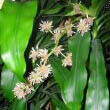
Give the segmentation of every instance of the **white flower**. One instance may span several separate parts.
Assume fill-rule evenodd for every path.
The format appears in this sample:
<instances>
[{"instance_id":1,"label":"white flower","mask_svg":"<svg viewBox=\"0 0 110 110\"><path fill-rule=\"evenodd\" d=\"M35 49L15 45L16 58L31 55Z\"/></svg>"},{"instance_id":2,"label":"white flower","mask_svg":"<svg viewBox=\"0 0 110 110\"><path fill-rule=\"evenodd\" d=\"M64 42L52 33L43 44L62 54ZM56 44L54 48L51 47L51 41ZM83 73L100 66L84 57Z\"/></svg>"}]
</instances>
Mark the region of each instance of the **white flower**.
<instances>
[{"instance_id":1,"label":"white flower","mask_svg":"<svg viewBox=\"0 0 110 110\"><path fill-rule=\"evenodd\" d=\"M54 30L54 34L53 38L56 44L58 42L61 36L61 28L57 28Z\"/></svg>"},{"instance_id":2,"label":"white flower","mask_svg":"<svg viewBox=\"0 0 110 110\"><path fill-rule=\"evenodd\" d=\"M61 53L64 49L63 50L62 45L60 45L56 48L55 48L54 53L57 57L60 53L61 55Z\"/></svg>"},{"instance_id":3,"label":"white flower","mask_svg":"<svg viewBox=\"0 0 110 110\"><path fill-rule=\"evenodd\" d=\"M39 51L34 49L35 48L32 48L31 53L29 57L30 58L34 61L33 62L38 59L36 58L39 58Z\"/></svg>"},{"instance_id":4,"label":"white flower","mask_svg":"<svg viewBox=\"0 0 110 110\"><path fill-rule=\"evenodd\" d=\"M43 82L41 75L34 71L32 71L29 76L28 79L29 81L32 85L41 83L42 82Z\"/></svg>"},{"instance_id":5,"label":"white flower","mask_svg":"<svg viewBox=\"0 0 110 110\"><path fill-rule=\"evenodd\" d=\"M63 59L62 64L64 67L68 66L72 66L72 53L68 53L64 60Z\"/></svg>"},{"instance_id":6,"label":"white flower","mask_svg":"<svg viewBox=\"0 0 110 110\"><path fill-rule=\"evenodd\" d=\"M64 27L66 31L68 37L71 36L73 36L71 35L75 32L73 32L72 29L74 25L70 22L72 21L68 20L65 22L65 27Z\"/></svg>"},{"instance_id":7,"label":"white flower","mask_svg":"<svg viewBox=\"0 0 110 110\"><path fill-rule=\"evenodd\" d=\"M0 8L1 10L4 2L4 0L0 0Z\"/></svg>"},{"instance_id":8,"label":"white flower","mask_svg":"<svg viewBox=\"0 0 110 110\"><path fill-rule=\"evenodd\" d=\"M13 91L16 98L17 97L19 99L21 99L25 97L25 94L26 96L24 89L25 91L25 87L26 87L24 83L17 83Z\"/></svg>"},{"instance_id":9,"label":"white flower","mask_svg":"<svg viewBox=\"0 0 110 110\"><path fill-rule=\"evenodd\" d=\"M40 26L40 30L47 33L47 32L51 31L53 26L52 25L53 22L51 21L41 21Z\"/></svg>"},{"instance_id":10,"label":"white flower","mask_svg":"<svg viewBox=\"0 0 110 110\"><path fill-rule=\"evenodd\" d=\"M44 79L48 77L49 75L50 73L51 75L52 69L51 65L48 64L48 65L43 64L43 65L38 66L35 70L38 74L42 76L43 79L44 77Z\"/></svg>"},{"instance_id":11,"label":"white flower","mask_svg":"<svg viewBox=\"0 0 110 110\"><path fill-rule=\"evenodd\" d=\"M87 18L83 19L81 19L77 27L78 27L78 31L82 33L83 36L86 32L89 32L87 31L91 29L90 28L93 24L95 18L90 17L89 18L87 14Z\"/></svg>"},{"instance_id":12,"label":"white flower","mask_svg":"<svg viewBox=\"0 0 110 110\"><path fill-rule=\"evenodd\" d=\"M25 97L27 95L31 93L34 89L33 87L28 85L29 84L21 83L17 83L13 91L16 98L17 97L19 99L21 99Z\"/></svg>"},{"instance_id":13,"label":"white flower","mask_svg":"<svg viewBox=\"0 0 110 110\"><path fill-rule=\"evenodd\" d=\"M43 61L47 62L48 60L48 50L44 48L45 49L39 49L39 56L40 56L42 63Z\"/></svg>"},{"instance_id":14,"label":"white flower","mask_svg":"<svg viewBox=\"0 0 110 110\"><path fill-rule=\"evenodd\" d=\"M82 36L83 35L87 32L88 32L89 29L90 31L90 27L86 20L87 19L81 19L77 27L78 27L78 31L81 32Z\"/></svg>"}]
</instances>

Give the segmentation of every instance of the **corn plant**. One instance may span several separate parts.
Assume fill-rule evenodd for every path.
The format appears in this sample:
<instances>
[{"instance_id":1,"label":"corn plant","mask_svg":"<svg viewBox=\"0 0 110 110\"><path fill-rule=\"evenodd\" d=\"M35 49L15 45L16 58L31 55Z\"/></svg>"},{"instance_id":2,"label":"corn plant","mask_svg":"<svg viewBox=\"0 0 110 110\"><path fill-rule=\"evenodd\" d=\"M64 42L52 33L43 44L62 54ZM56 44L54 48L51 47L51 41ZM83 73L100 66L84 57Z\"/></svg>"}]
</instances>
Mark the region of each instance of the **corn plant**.
<instances>
[{"instance_id":1,"label":"corn plant","mask_svg":"<svg viewBox=\"0 0 110 110\"><path fill-rule=\"evenodd\" d=\"M2 92L5 98L9 100L9 110L70 110L109 110L109 91L107 75L105 58L103 52L103 45L110 40L109 33L110 32L109 25L110 20L109 17L110 13L104 13L103 8L105 6L106 0L92 0L88 3L78 2L78 0L64 0L60 1L52 0L43 0L39 1L35 0L29 1L14 1L6 0L1 2L0 17L0 53L1 75L1 86Z\"/></svg>"}]
</instances>

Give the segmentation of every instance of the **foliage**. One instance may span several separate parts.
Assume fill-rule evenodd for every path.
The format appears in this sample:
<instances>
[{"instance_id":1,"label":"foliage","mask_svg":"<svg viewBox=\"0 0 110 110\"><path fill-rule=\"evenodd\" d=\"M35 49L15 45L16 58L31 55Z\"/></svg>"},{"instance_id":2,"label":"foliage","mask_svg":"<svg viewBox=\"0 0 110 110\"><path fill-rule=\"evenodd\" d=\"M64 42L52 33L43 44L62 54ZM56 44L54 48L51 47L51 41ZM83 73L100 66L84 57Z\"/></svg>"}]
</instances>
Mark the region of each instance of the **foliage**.
<instances>
[{"instance_id":1,"label":"foliage","mask_svg":"<svg viewBox=\"0 0 110 110\"><path fill-rule=\"evenodd\" d=\"M107 0L92 0L89 6L83 3L79 4L77 0L64 0L60 1L52 0L46 0L34 1L20 1L14 2L6 0L3 5L2 9L0 11L0 54L1 76L1 82L2 92L5 98L9 100L10 102L7 108L9 110L44 110L105 110L109 110L109 92L107 75L106 71L106 67L107 63L105 61L103 51L103 46L109 44L110 40L109 34L110 32L109 27L110 21L109 12L104 14L103 8ZM23 99L19 100L16 98L14 98L13 90L17 82L24 83L28 84L26 78L29 74L36 66L40 61L33 62L28 58L29 56L30 50L32 47L37 48L45 48L51 51L54 47L54 43L51 39L52 35L49 33L44 33L39 30L39 23L43 20L53 21L53 25L56 29L59 25L63 26L65 24L66 20L71 19L71 22L77 26L81 19L86 18L86 14L90 17L94 18L94 23L92 27L88 32L84 33L84 35L77 31L76 26L74 29L75 33L69 39L65 33L61 36L65 36L57 43L64 45L65 48L64 53L68 52L72 52L72 67L66 67L62 66L61 57L57 58L56 56L52 55L49 60L49 63L51 63L53 71L53 74L42 82L34 86L34 91ZM76 5L78 5L81 10L77 14ZM0 97L0 100L3 100L3 97ZM37 11L37 6L38 8L38 14Z\"/></svg>"},{"instance_id":2,"label":"foliage","mask_svg":"<svg viewBox=\"0 0 110 110\"><path fill-rule=\"evenodd\" d=\"M108 110L109 108L109 93L107 87L106 72L104 59L102 51L102 49L101 45L100 40L94 40L92 43L92 52L90 58L90 71L91 71L88 87L87 97L86 104L86 110L91 110L89 109L98 110L98 109L103 110L103 109ZM91 99L91 103L90 101Z\"/></svg>"},{"instance_id":3,"label":"foliage","mask_svg":"<svg viewBox=\"0 0 110 110\"><path fill-rule=\"evenodd\" d=\"M24 53L28 43L30 35L31 35L32 30L33 20L35 16L36 10L36 2L28 2L23 4L19 3L8 2L6 1L3 6L2 10L0 12L0 22L2 27L1 28L0 46L1 52L1 57L6 66L11 69L14 73L16 73L20 80L22 81L24 80L23 76L26 70L26 66L24 57ZM31 15L27 12L29 12L29 9L31 12L32 10ZM24 31L27 29L28 29L28 31ZM10 11L9 9L10 7ZM11 24L11 28L10 26ZM31 8L31 11L30 9ZM22 45L19 45L20 44Z\"/></svg>"}]
</instances>

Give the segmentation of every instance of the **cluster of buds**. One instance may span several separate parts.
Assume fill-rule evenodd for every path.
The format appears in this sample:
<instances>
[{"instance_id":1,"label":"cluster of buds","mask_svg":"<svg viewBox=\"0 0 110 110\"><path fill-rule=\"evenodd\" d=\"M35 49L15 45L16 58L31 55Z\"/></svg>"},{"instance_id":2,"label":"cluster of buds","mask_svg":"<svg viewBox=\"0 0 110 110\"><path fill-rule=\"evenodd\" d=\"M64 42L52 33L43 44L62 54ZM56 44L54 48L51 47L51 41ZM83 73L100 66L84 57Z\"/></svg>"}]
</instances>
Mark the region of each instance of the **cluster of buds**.
<instances>
[{"instance_id":1,"label":"cluster of buds","mask_svg":"<svg viewBox=\"0 0 110 110\"><path fill-rule=\"evenodd\" d=\"M29 58L33 60L32 61L36 63L37 59L39 63L39 65L38 63L35 69L34 67L34 70L30 72L28 78L27 77L28 83L29 84L21 83L17 83L13 91L14 91L14 95L19 99L21 99L25 97L27 95L31 93L34 89L34 85L37 84L42 83L52 72L52 68L50 64L48 63L50 55L54 55L58 57L61 55L62 61L62 66L67 67L67 66L71 67L72 65L72 53L66 53L66 55L63 53L64 49L62 45L60 45L60 41L62 37L66 34L68 38L69 37L72 36L75 32L73 31L73 27L75 31L76 30L75 28L77 27L77 30L83 35L90 30L90 28L93 24L94 18L88 17L88 16L83 19L81 19L77 26L74 26L72 23L72 20L70 19L64 22L63 26L60 26L55 29L53 29L53 22L51 21L41 21L39 30L46 33L51 33L52 35L52 39L53 39L55 44L54 48L50 51L49 52L46 48L42 49L38 49L32 48ZM78 5L77 7L76 5L77 10L76 11L81 14L81 12Z\"/></svg>"}]
</instances>

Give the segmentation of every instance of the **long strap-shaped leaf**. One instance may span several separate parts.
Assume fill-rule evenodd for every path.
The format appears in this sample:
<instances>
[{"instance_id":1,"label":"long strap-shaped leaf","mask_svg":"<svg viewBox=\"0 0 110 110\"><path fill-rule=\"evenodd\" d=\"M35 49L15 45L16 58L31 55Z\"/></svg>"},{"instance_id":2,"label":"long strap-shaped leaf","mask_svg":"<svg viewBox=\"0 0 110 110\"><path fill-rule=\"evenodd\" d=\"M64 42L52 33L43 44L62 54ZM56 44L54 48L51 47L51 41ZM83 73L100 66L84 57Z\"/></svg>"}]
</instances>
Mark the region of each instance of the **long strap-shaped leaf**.
<instances>
[{"instance_id":1,"label":"long strap-shaped leaf","mask_svg":"<svg viewBox=\"0 0 110 110\"><path fill-rule=\"evenodd\" d=\"M51 63L53 70L54 76L56 80L59 84L60 87L63 91L64 87L64 83L66 83L69 79L71 76L69 75L71 75L69 70L66 68L62 66L62 63L60 59L56 58L52 59L51 58Z\"/></svg>"},{"instance_id":2,"label":"long strap-shaped leaf","mask_svg":"<svg viewBox=\"0 0 110 110\"><path fill-rule=\"evenodd\" d=\"M97 0L91 0L91 5L89 10L91 14L95 17L97 17L104 6L107 0L99 0L101 1Z\"/></svg>"},{"instance_id":3,"label":"long strap-shaped leaf","mask_svg":"<svg viewBox=\"0 0 110 110\"><path fill-rule=\"evenodd\" d=\"M45 92L52 100L52 101L56 108L55 110L67 110L67 108L63 101L61 99L60 101L60 97L59 99L57 95L56 97L56 95L51 93L51 95L49 92Z\"/></svg>"},{"instance_id":4,"label":"long strap-shaped leaf","mask_svg":"<svg viewBox=\"0 0 110 110\"><path fill-rule=\"evenodd\" d=\"M1 74L1 86L3 91L3 95L10 101L12 101L14 99L14 95L12 90L13 90L17 82L18 84L19 81L16 75L12 72L5 66L4 65L3 70Z\"/></svg>"},{"instance_id":5,"label":"long strap-shaped leaf","mask_svg":"<svg viewBox=\"0 0 110 110\"><path fill-rule=\"evenodd\" d=\"M74 36L69 42L69 49L72 53L72 56L73 66L71 70L70 79L65 83L64 88L65 86L63 93L64 91L64 98L65 102L67 105L69 109L70 110L81 110L81 103L83 99L84 93L83 94L86 85L87 79L86 62L88 57L90 46L90 34L89 32L87 33L82 37L79 33Z\"/></svg>"},{"instance_id":6,"label":"long strap-shaped leaf","mask_svg":"<svg viewBox=\"0 0 110 110\"><path fill-rule=\"evenodd\" d=\"M104 58L102 50L101 44L99 40L94 40L92 43L92 50L90 58L90 73L91 71L88 87L87 97L86 104L86 110L108 110L109 104L109 96L107 84L106 74L106 70L105 65Z\"/></svg>"},{"instance_id":7,"label":"long strap-shaped leaf","mask_svg":"<svg viewBox=\"0 0 110 110\"><path fill-rule=\"evenodd\" d=\"M27 103L26 99L19 100L15 99L14 102L13 101L11 108L10 106L11 109L9 110L27 110Z\"/></svg>"},{"instance_id":8,"label":"long strap-shaped leaf","mask_svg":"<svg viewBox=\"0 0 110 110\"><path fill-rule=\"evenodd\" d=\"M26 68L26 65L24 57L24 53L28 43L32 30L33 25L33 21L35 17L37 9L37 2L35 1L26 2L22 3L14 2L5 1L5 2L1 11L0 12L0 42L1 56L4 62L9 69L16 73L20 80L24 80L23 76L25 72Z\"/></svg>"},{"instance_id":9,"label":"long strap-shaped leaf","mask_svg":"<svg viewBox=\"0 0 110 110\"><path fill-rule=\"evenodd\" d=\"M73 66L71 71L70 71L63 67L62 66L60 61L55 59L56 60L51 63L52 64L54 76L57 81L59 84L61 88L62 94L63 99L69 110L80 110L81 108L81 103L83 99L83 94L84 96L83 92L86 85L87 75L85 64L86 64L86 59L87 61L90 45L90 33L88 33L83 37L82 38L81 34L77 34L70 40L69 44L69 48L73 55Z\"/></svg>"}]
</instances>

